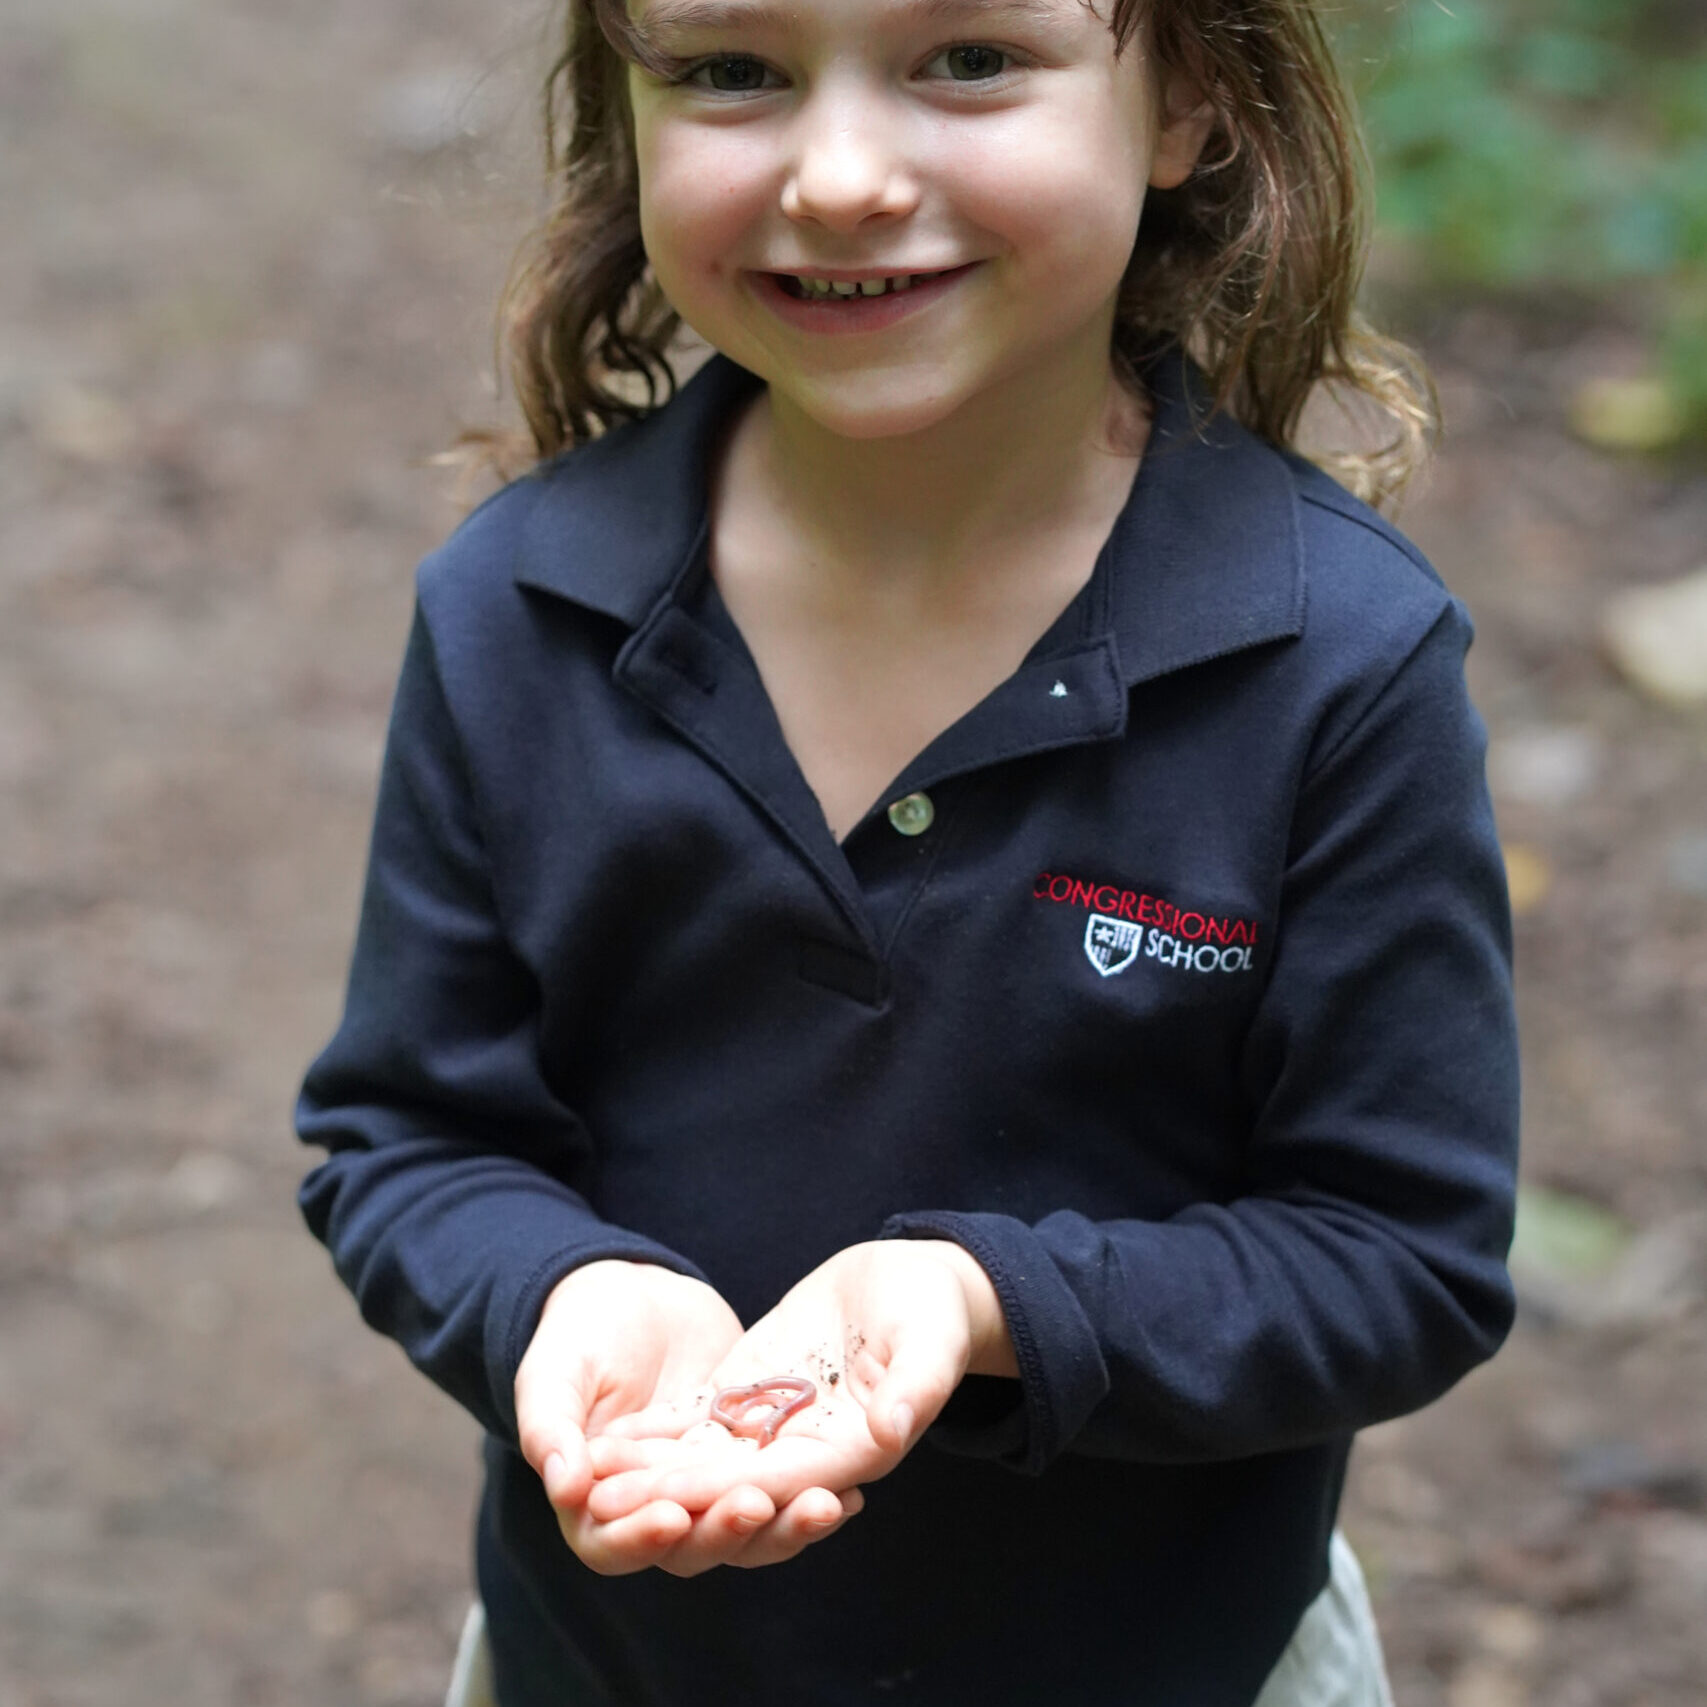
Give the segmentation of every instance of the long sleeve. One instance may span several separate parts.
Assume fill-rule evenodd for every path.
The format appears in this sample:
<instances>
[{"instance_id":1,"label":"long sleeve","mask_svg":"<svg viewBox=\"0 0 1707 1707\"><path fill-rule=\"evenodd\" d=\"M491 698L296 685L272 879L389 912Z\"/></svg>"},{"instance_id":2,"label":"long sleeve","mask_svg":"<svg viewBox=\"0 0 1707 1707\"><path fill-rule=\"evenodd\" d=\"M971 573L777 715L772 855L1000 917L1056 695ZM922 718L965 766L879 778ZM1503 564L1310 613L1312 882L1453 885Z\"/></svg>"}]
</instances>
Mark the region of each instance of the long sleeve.
<instances>
[{"instance_id":1,"label":"long sleeve","mask_svg":"<svg viewBox=\"0 0 1707 1707\"><path fill-rule=\"evenodd\" d=\"M1504 1265L1514 1205L1517 1075L1504 871L1482 777L1483 733L1465 694L1461 665L1469 624L1449 605L1348 730L1333 730L1299 784L1268 977L1244 1043L1239 1080L1253 1120L1242 1189L1226 1201L1198 1203L1163 1221L1095 1220L1066 1210L1030 1224L1002 1215L919 1212L892 1218L887 1235L955 1238L981 1260L1000 1293L1022 1371L1023 1403L998 1423L941 1431L941 1444L1038 1471L1064 1450L1158 1462L1233 1458L1305 1445L1424 1405L1500 1344L1514 1308ZM1134 1109L1134 1142L1144 1142L1144 1110Z\"/></svg>"},{"instance_id":2,"label":"long sleeve","mask_svg":"<svg viewBox=\"0 0 1707 1707\"><path fill-rule=\"evenodd\" d=\"M546 1296L561 1276L586 1261L612 1257L653 1262L699 1278L695 1266L655 1242L602 1222L584 1196L594 1163L589 1133L548 1084L539 1059L537 984L505 938L458 735L438 678L428 626L417 613L395 702L344 1018L334 1038L307 1074L296 1117L300 1137L331 1152L300 1188L301 1208L372 1327L397 1340L414 1363L498 1435L514 1440L513 1380Z\"/></svg>"}]
</instances>

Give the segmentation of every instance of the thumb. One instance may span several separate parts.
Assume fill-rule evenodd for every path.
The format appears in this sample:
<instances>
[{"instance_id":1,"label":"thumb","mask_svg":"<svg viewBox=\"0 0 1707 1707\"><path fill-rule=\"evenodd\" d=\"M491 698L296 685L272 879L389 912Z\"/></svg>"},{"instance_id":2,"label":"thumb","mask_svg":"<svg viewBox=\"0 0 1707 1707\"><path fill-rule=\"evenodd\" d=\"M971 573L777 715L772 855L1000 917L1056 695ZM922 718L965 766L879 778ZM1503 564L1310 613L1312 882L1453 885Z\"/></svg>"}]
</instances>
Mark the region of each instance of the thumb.
<instances>
[{"instance_id":1,"label":"thumb","mask_svg":"<svg viewBox=\"0 0 1707 1707\"><path fill-rule=\"evenodd\" d=\"M553 1507L561 1511L582 1506L590 1493L594 1480L594 1471L587 1440L582 1430L569 1422L559 1426L556 1440L547 1448L538 1469L548 1498Z\"/></svg>"},{"instance_id":2,"label":"thumb","mask_svg":"<svg viewBox=\"0 0 1707 1707\"><path fill-rule=\"evenodd\" d=\"M519 1445L524 1458L539 1475L551 1504L560 1510L584 1503L595 1477L585 1430L588 1404L576 1381L547 1383L526 1379L527 1371L517 1383L516 1406Z\"/></svg>"},{"instance_id":3,"label":"thumb","mask_svg":"<svg viewBox=\"0 0 1707 1707\"><path fill-rule=\"evenodd\" d=\"M866 1402L868 1426L878 1447L897 1456L904 1455L944 1407L955 1386L955 1374L939 1353L926 1348L921 1335L902 1335L894 1349L887 1369Z\"/></svg>"},{"instance_id":4,"label":"thumb","mask_svg":"<svg viewBox=\"0 0 1707 1707\"><path fill-rule=\"evenodd\" d=\"M982 1270L958 1244L930 1241L909 1248L910 1267L884 1269L885 1278L905 1276L903 1297L887 1299L887 1359L866 1405L868 1425L878 1446L899 1456L905 1454L940 1413L967 1370L973 1349L973 1322L963 1267L970 1265L974 1274L988 1286Z\"/></svg>"}]
</instances>

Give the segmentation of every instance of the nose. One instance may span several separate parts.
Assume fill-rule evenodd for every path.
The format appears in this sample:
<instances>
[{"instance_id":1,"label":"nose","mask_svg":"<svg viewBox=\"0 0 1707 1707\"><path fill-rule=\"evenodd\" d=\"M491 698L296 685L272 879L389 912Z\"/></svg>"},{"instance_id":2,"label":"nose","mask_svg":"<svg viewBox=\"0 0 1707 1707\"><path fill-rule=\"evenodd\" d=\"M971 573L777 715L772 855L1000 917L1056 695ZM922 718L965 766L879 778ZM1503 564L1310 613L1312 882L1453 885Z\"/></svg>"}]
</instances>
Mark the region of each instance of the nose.
<instances>
[{"instance_id":1,"label":"nose","mask_svg":"<svg viewBox=\"0 0 1707 1707\"><path fill-rule=\"evenodd\" d=\"M793 162L782 191L782 211L792 221L815 223L835 231L851 231L871 219L895 219L911 211L918 202L917 184L892 143L893 130L870 104L845 97L826 100L799 115L799 130Z\"/></svg>"}]
</instances>

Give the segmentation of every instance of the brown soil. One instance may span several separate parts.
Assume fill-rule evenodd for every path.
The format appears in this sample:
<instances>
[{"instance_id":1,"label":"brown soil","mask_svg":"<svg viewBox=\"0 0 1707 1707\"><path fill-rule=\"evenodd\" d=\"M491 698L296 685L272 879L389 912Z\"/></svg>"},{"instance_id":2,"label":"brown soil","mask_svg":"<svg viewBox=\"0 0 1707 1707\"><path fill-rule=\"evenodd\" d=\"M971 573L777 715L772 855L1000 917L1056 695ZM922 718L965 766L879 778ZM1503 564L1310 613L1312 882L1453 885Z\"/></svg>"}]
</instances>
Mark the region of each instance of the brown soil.
<instances>
[{"instance_id":1,"label":"brown soil","mask_svg":"<svg viewBox=\"0 0 1707 1707\"><path fill-rule=\"evenodd\" d=\"M383 721L409 609L412 564L455 519L431 453L490 410L488 309L531 200L526 153L538 19L521 3L455 8L445 0L12 0L0 27L0 1108L0 1703L12 1707L436 1704L465 1600L476 1431L365 1329L296 1219L291 1193L305 1162L287 1132L295 1079L336 1018ZM1346 1518L1370 1565L1401 1707L1697 1707L1707 1693L1702 1213L1707 1212L1707 720L1653 709L1611 678L1593 642L1599 601L1617 585L1689 571L1707 552L1707 480L1586 451L1559 426L1571 377L1620 356L1613 341L1478 313L1443 322L1433 344L1457 432L1410 525L1480 622L1472 680L1503 757L1502 824L1548 885L1521 923L1529 1177L1617 1210L1646 1241L1614 1286L1538 1280L1510 1349L1431 1412L1372 1432L1358 1457Z\"/></svg>"}]
</instances>

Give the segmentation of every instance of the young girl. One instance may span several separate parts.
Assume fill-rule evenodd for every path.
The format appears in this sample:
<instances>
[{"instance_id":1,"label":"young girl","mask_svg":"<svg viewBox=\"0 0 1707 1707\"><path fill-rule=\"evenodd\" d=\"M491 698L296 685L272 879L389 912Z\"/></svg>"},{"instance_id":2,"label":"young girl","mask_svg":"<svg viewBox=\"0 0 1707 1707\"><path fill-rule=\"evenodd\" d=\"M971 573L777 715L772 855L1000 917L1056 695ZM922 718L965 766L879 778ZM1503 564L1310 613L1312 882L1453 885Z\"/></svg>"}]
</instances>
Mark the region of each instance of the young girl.
<instances>
[{"instance_id":1,"label":"young girl","mask_svg":"<svg viewBox=\"0 0 1707 1707\"><path fill-rule=\"evenodd\" d=\"M477 1566L501 1707L671 1707L736 1702L1262 1707L1384 1701L1378 1646L1334 1515L1353 1431L1427 1403L1496 1347L1507 1326L1516 1077L1501 866L1461 673L1468 622L1412 548L1289 445L1311 388L1330 379L1399 423L1388 453L1345 465L1377 494L1408 471L1427 411L1400 361L1352 320L1359 224L1354 145L1309 0L667 0L580 0L552 86L568 95L557 208L512 292L513 353L539 466L483 507L426 566L397 696L345 1021L305 1084L299 1129L331 1154L303 1186L303 1206L364 1311L488 1430ZM683 321L717 352L669 402L668 346Z\"/></svg>"}]
</instances>

